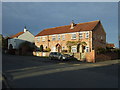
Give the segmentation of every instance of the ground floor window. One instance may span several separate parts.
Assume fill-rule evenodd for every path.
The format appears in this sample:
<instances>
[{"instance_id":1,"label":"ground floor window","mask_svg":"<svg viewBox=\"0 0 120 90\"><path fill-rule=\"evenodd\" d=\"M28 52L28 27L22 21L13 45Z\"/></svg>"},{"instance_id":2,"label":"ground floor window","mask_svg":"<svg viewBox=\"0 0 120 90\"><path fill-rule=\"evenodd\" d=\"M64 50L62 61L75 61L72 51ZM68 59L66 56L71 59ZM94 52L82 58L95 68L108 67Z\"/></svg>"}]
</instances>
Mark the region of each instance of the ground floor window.
<instances>
[{"instance_id":1,"label":"ground floor window","mask_svg":"<svg viewBox=\"0 0 120 90\"><path fill-rule=\"evenodd\" d=\"M77 53L77 47L76 46L72 46L71 49L72 54L73 53Z\"/></svg>"},{"instance_id":2,"label":"ground floor window","mask_svg":"<svg viewBox=\"0 0 120 90\"><path fill-rule=\"evenodd\" d=\"M89 47L86 47L86 52L89 52Z\"/></svg>"}]
</instances>

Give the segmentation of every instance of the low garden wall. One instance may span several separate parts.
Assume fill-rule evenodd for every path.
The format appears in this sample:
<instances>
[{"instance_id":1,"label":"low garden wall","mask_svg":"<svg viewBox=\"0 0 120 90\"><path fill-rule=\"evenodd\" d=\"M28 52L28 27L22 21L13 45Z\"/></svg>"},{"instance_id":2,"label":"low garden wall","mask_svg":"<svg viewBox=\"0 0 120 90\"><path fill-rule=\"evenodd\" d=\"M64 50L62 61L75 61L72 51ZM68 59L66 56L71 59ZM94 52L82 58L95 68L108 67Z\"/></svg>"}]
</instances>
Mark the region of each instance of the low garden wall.
<instances>
[{"instance_id":1,"label":"low garden wall","mask_svg":"<svg viewBox=\"0 0 120 90\"><path fill-rule=\"evenodd\" d=\"M90 52L86 53L85 57L87 62L93 62L94 64L95 60L95 51L93 50Z\"/></svg>"},{"instance_id":2,"label":"low garden wall","mask_svg":"<svg viewBox=\"0 0 120 90\"><path fill-rule=\"evenodd\" d=\"M100 54L96 54L95 56L95 60L98 61L111 60L118 59L118 53L113 52L109 52L109 53Z\"/></svg>"},{"instance_id":3,"label":"low garden wall","mask_svg":"<svg viewBox=\"0 0 120 90\"><path fill-rule=\"evenodd\" d=\"M93 49L92 51L85 54L85 58L82 58L82 56L81 53L74 53L74 57L77 58L77 60L81 61L92 62L94 63L99 61L105 61L105 60L113 60L113 59L118 59L118 53L110 52L111 53L97 54ZM39 51L33 52L33 54L34 56L49 56L50 52L39 52ZM66 54L70 54L70 53L66 53ZM71 54L72 54L72 53Z\"/></svg>"},{"instance_id":4,"label":"low garden wall","mask_svg":"<svg viewBox=\"0 0 120 90\"><path fill-rule=\"evenodd\" d=\"M33 55L36 56L49 56L50 52L41 52L37 51L39 52L33 52Z\"/></svg>"}]
</instances>

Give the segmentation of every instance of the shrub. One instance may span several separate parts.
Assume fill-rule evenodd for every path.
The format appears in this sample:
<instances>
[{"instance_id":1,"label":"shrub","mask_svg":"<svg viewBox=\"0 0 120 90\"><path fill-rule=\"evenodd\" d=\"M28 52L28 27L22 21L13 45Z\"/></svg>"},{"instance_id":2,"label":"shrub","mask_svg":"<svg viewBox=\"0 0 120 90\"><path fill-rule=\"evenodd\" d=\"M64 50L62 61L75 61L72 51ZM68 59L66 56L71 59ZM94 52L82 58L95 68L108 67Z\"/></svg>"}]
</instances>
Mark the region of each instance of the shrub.
<instances>
[{"instance_id":1,"label":"shrub","mask_svg":"<svg viewBox=\"0 0 120 90\"><path fill-rule=\"evenodd\" d=\"M43 52L43 45L40 45L40 52Z\"/></svg>"},{"instance_id":2,"label":"shrub","mask_svg":"<svg viewBox=\"0 0 120 90\"><path fill-rule=\"evenodd\" d=\"M49 48L45 49L47 50L43 50L46 52L50 52L52 50Z\"/></svg>"},{"instance_id":3,"label":"shrub","mask_svg":"<svg viewBox=\"0 0 120 90\"><path fill-rule=\"evenodd\" d=\"M98 48L97 51L98 54L102 54L106 53L106 49L104 48Z\"/></svg>"},{"instance_id":4,"label":"shrub","mask_svg":"<svg viewBox=\"0 0 120 90\"><path fill-rule=\"evenodd\" d=\"M69 51L68 49L68 51L71 52L71 46L68 46Z\"/></svg>"},{"instance_id":5,"label":"shrub","mask_svg":"<svg viewBox=\"0 0 120 90\"><path fill-rule=\"evenodd\" d=\"M63 53L68 51L66 50L62 50Z\"/></svg>"}]
</instances>

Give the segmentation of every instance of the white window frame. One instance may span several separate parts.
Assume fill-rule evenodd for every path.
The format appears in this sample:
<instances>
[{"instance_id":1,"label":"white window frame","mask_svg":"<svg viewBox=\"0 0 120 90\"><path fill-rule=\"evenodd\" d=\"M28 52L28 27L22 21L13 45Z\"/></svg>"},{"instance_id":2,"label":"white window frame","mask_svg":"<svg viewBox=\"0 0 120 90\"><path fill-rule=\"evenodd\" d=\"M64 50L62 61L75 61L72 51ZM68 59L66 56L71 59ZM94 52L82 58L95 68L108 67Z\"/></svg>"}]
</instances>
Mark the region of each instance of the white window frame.
<instances>
[{"instance_id":1,"label":"white window frame","mask_svg":"<svg viewBox=\"0 0 120 90\"><path fill-rule=\"evenodd\" d=\"M37 40L37 42L40 42L40 37L38 35Z\"/></svg>"},{"instance_id":2,"label":"white window frame","mask_svg":"<svg viewBox=\"0 0 120 90\"><path fill-rule=\"evenodd\" d=\"M71 39L76 39L76 33L72 33L71 35Z\"/></svg>"},{"instance_id":3,"label":"white window frame","mask_svg":"<svg viewBox=\"0 0 120 90\"><path fill-rule=\"evenodd\" d=\"M86 38L89 38L89 32L86 32L85 35Z\"/></svg>"},{"instance_id":4,"label":"white window frame","mask_svg":"<svg viewBox=\"0 0 120 90\"><path fill-rule=\"evenodd\" d=\"M83 39L83 33L81 31L79 34L79 39Z\"/></svg>"},{"instance_id":5,"label":"white window frame","mask_svg":"<svg viewBox=\"0 0 120 90\"><path fill-rule=\"evenodd\" d=\"M72 46L71 49L72 54L73 53L77 53L77 47L76 46Z\"/></svg>"},{"instance_id":6,"label":"white window frame","mask_svg":"<svg viewBox=\"0 0 120 90\"><path fill-rule=\"evenodd\" d=\"M65 35L66 34L62 35L62 40L65 40Z\"/></svg>"},{"instance_id":7,"label":"white window frame","mask_svg":"<svg viewBox=\"0 0 120 90\"><path fill-rule=\"evenodd\" d=\"M52 35L52 41L55 41L56 39L56 35Z\"/></svg>"},{"instance_id":8,"label":"white window frame","mask_svg":"<svg viewBox=\"0 0 120 90\"><path fill-rule=\"evenodd\" d=\"M63 45L62 50L65 50L65 47Z\"/></svg>"},{"instance_id":9,"label":"white window frame","mask_svg":"<svg viewBox=\"0 0 120 90\"><path fill-rule=\"evenodd\" d=\"M88 52L89 52L89 48L90 47L86 46L85 51Z\"/></svg>"},{"instance_id":10,"label":"white window frame","mask_svg":"<svg viewBox=\"0 0 120 90\"><path fill-rule=\"evenodd\" d=\"M45 39L45 36L42 36L42 40L44 43Z\"/></svg>"},{"instance_id":11,"label":"white window frame","mask_svg":"<svg viewBox=\"0 0 120 90\"><path fill-rule=\"evenodd\" d=\"M58 35L58 40L60 40L60 35Z\"/></svg>"}]
</instances>

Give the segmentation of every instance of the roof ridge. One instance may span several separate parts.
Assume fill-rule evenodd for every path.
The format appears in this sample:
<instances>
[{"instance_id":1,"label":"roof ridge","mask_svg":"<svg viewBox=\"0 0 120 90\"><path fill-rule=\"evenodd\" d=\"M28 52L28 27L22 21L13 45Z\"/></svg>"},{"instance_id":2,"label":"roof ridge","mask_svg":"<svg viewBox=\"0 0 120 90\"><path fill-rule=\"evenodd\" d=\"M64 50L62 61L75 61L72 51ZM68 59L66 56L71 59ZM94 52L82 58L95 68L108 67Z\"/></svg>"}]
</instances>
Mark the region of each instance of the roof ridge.
<instances>
[{"instance_id":1,"label":"roof ridge","mask_svg":"<svg viewBox=\"0 0 120 90\"><path fill-rule=\"evenodd\" d=\"M59 26L50 28L42 29L45 30L57 28L68 26L71 26L69 25L65 25L63 26ZM77 24L81 24L94 22L99 21L101 20L94 20L96 21L92 21L80 23L75 23Z\"/></svg>"},{"instance_id":2,"label":"roof ridge","mask_svg":"<svg viewBox=\"0 0 120 90\"><path fill-rule=\"evenodd\" d=\"M41 31L36 35L35 36L35 37L38 36L50 35L58 33L56 34L61 33L77 32L79 28L80 29L82 30L80 31L92 30L93 30L93 29L100 21L101 20L97 20L95 21L85 22L81 23L77 23L74 29L71 30L69 27L71 25L58 26L59 27L48 28L44 29ZM92 24L91 25L91 23L92 23ZM60 28L60 29L59 30L59 28ZM55 31L55 29L56 29L56 30ZM66 32L66 30L67 30L67 31Z\"/></svg>"},{"instance_id":3,"label":"roof ridge","mask_svg":"<svg viewBox=\"0 0 120 90\"><path fill-rule=\"evenodd\" d=\"M24 33L24 31L20 32L19 32L15 34L10 37L11 38L17 37Z\"/></svg>"}]
</instances>

